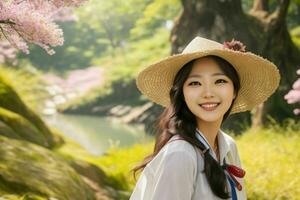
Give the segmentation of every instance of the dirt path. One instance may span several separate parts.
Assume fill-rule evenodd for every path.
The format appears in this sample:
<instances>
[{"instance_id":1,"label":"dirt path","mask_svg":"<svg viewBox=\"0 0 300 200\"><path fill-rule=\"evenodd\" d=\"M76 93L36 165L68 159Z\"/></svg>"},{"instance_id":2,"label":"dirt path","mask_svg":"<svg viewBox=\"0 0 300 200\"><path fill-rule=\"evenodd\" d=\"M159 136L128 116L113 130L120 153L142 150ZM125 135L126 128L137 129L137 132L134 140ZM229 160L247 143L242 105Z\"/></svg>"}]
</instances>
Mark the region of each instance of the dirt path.
<instances>
[{"instance_id":1,"label":"dirt path","mask_svg":"<svg viewBox=\"0 0 300 200\"><path fill-rule=\"evenodd\" d=\"M49 98L45 102L45 108L43 112L44 114L49 115L53 114L57 111L55 109L57 105L67 103L72 100L76 98L81 97L87 94L91 90L103 86L105 79L105 69L95 66L87 68L69 71L68 75L65 79L57 75L50 73L43 75L43 79L49 84L45 89L49 94Z\"/></svg>"}]
</instances>

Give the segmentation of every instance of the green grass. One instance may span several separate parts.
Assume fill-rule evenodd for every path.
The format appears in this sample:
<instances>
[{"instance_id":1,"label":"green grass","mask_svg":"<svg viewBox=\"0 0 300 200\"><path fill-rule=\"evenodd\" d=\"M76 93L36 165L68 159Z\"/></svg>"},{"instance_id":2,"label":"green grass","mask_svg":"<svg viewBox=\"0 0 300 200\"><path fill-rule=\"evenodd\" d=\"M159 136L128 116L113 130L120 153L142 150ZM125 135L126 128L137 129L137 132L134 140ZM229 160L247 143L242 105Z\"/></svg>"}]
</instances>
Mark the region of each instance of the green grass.
<instances>
[{"instance_id":1,"label":"green grass","mask_svg":"<svg viewBox=\"0 0 300 200\"><path fill-rule=\"evenodd\" d=\"M277 129L249 130L239 138L237 138L237 142L242 162L247 173L245 178L247 194L249 199L258 200L262 199L271 200L279 199L282 200L286 199L293 200L300 199L300 152L299 146L300 138L299 129L294 131L285 129Z\"/></svg>"},{"instance_id":2,"label":"green grass","mask_svg":"<svg viewBox=\"0 0 300 200\"><path fill-rule=\"evenodd\" d=\"M54 128L52 128L52 131L54 131L60 136L62 136L65 142L64 144L58 147L53 149L56 153L62 156L67 160L72 160L73 158L77 159L84 160L91 162L98 157L93 156L78 143L76 142L72 139L64 135L60 132Z\"/></svg>"},{"instance_id":3,"label":"green grass","mask_svg":"<svg viewBox=\"0 0 300 200\"><path fill-rule=\"evenodd\" d=\"M2 196L0 196L0 200L45 200L49 199L45 197L41 197L37 195L31 194L26 194L21 196L13 194L9 195L7 194ZM53 200L56 198L52 198Z\"/></svg>"},{"instance_id":4,"label":"green grass","mask_svg":"<svg viewBox=\"0 0 300 200\"><path fill-rule=\"evenodd\" d=\"M99 166L111 177L113 177L112 185L114 185L119 189L131 191L135 185L135 181L131 169L143 159L147 155L153 151L154 144L155 143L151 142L146 144L137 144L132 147L128 148L120 149L110 149L106 155L92 161L95 164Z\"/></svg>"}]
</instances>

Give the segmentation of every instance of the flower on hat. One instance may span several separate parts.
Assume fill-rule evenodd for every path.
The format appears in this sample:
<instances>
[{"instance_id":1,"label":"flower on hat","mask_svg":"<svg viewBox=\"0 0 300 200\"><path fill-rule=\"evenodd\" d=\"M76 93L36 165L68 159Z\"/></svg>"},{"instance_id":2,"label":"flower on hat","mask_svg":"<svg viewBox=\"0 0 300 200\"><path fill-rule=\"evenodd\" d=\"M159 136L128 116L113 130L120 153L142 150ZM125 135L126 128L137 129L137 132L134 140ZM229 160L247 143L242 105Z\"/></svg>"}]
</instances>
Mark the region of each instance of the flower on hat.
<instances>
[{"instance_id":1,"label":"flower on hat","mask_svg":"<svg viewBox=\"0 0 300 200\"><path fill-rule=\"evenodd\" d=\"M231 41L225 41L223 44L225 48L231 49L235 51L245 52L246 50L245 51L246 46L241 42L237 40L232 39Z\"/></svg>"}]
</instances>

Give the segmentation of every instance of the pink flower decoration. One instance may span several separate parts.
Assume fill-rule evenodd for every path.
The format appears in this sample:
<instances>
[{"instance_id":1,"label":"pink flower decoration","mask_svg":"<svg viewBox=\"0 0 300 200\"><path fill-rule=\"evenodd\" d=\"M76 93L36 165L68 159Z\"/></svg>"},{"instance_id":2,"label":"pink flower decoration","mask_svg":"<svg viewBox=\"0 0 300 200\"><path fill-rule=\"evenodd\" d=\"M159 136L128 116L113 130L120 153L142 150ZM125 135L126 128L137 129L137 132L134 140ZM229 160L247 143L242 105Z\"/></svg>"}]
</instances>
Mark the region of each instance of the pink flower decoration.
<instances>
[{"instance_id":1,"label":"pink flower decoration","mask_svg":"<svg viewBox=\"0 0 300 200\"><path fill-rule=\"evenodd\" d=\"M225 41L223 44L225 49L226 48L231 49L235 51L246 52L246 46L241 42L237 40L232 39L231 41Z\"/></svg>"}]
</instances>

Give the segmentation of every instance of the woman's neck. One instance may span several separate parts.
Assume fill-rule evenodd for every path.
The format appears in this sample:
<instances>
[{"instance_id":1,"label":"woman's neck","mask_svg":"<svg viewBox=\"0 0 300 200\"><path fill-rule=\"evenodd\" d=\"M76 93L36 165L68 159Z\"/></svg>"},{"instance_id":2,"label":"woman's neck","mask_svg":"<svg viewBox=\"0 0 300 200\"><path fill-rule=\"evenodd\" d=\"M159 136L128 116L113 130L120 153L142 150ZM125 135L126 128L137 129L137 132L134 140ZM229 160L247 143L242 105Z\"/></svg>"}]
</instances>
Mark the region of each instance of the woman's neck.
<instances>
[{"instance_id":1,"label":"woman's neck","mask_svg":"<svg viewBox=\"0 0 300 200\"><path fill-rule=\"evenodd\" d=\"M197 126L197 127L200 131L205 137L212 148L214 148L216 145L218 141L217 140L217 135L219 131L222 122L221 120L219 121L212 122L200 121L199 119Z\"/></svg>"}]
</instances>

